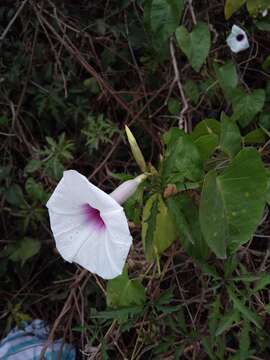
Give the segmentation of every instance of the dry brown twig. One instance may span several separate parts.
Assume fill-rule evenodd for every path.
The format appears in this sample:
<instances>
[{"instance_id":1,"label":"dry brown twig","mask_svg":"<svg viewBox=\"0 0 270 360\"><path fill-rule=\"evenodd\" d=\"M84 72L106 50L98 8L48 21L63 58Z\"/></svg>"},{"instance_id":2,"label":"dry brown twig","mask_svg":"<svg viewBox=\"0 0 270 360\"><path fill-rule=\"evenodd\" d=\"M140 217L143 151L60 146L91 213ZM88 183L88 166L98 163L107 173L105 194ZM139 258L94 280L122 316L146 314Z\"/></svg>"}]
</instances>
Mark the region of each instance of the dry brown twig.
<instances>
[{"instance_id":1,"label":"dry brown twig","mask_svg":"<svg viewBox=\"0 0 270 360\"><path fill-rule=\"evenodd\" d=\"M26 4L29 0L24 0L21 4L20 6L14 15L5 29L0 37L0 41L3 41L13 24L14 23L21 12Z\"/></svg>"},{"instance_id":2,"label":"dry brown twig","mask_svg":"<svg viewBox=\"0 0 270 360\"><path fill-rule=\"evenodd\" d=\"M189 10L191 14L192 20L195 26L197 23L197 22L193 6L192 1L193 0L188 0L189 6Z\"/></svg>"}]
</instances>

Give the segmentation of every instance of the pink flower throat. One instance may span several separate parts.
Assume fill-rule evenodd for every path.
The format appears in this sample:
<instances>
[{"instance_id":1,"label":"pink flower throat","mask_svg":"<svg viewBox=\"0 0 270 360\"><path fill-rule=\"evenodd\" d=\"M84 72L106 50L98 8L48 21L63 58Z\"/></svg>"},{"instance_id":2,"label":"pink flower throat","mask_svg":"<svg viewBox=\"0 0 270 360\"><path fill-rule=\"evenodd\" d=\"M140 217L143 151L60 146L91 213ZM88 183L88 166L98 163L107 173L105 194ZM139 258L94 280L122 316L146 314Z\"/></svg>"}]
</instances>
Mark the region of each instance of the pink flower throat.
<instances>
[{"instance_id":1,"label":"pink flower throat","mask_svg":"<svg viewBox=\"0 0 270 360\"><path fill-rule=\"evenodd\" d=\"M105 224L100 214L100 211L87 203L82 205L83 208L83 212L85 216L86 220L88 224L93 226L98 229L102 229L105 228Z\"/></svg>"}]
</instances>

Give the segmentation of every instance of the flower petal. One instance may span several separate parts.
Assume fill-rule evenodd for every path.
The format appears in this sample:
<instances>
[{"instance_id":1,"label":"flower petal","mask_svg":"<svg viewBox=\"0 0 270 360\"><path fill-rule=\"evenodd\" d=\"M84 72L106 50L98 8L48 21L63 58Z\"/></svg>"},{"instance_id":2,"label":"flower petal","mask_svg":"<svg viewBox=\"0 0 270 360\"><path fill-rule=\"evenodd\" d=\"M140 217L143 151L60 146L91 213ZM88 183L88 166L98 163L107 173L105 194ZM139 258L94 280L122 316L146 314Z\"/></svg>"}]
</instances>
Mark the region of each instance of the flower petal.
<instances>
[{"instance_id":1,"label":"flower petal","mask_svg":"<svg viewBox=\"0 0 270 360\"><path fill-rule=\"evenodd\" d=\"M92 237L84 242L75 256L73 261L79 264L90 271L97 274L105 279L111 279L121 274L132 242L132 238L129 231L126 218L123 211L106 214L104 221L106 225L103 230L94 232Z\"/></svg>"},{"instance_id":2,"label":"flower petal","mask_svg":"<svg viewBox=\"0 0 270 360\"><path fill-rule=\"evenodd\" d=\"M130 234L126 217L122 207L112 198L107 194L92 184L84 176L73 170L64 172L63 177L57 186L47 204L49 212L51 226L56 243L57 249L64 259L70 262L75 262L92 272L97 274L106 279L111 279L121 274L132 242L132 238Z\"/></svg>"},{"instance_id":3,"label":"flower petal","mask_svg":"<svg viewBox=\"0 0 270 360\"><path fill-rule=\"evenodd\" d=\"M56 244L57 249L61 255L66 261L73 262L75 256L81 247L87 240L91 243L91 236L95 231L95 227L94 229L90 228L88 224L84 221L80 223L79 220L77 224L75 221L73 226L64 230L56 232L55 229L60 229L60 225L54 228L51 224ZM50 210L50 219L55 218L55 216Z\"/></svg>"},{"instance_id":4,"label":"flower petal","mask_svg":"<svg viewBox=\"0 0 270 360\"><path fill-rule=\"evenodd\" d=\"M82 175L78 172L74 170L69 170L64 172L63 178L61 180L58 184L53 194L47 203L47 207L59 213L72 212L70 213L80 211L81 204L89 203L92 207L97 209L102 212L103 211L113 211L122 208L118 203L107 194L94 185L90 183L86 177Z\"/></svg>"},{"instance_id":5,"label":"flower petal","mask_svg":"<svg viewBox=\"0 0 270 360\"><path fill-rule=\"evenodd\" d=\"M249 48L249 43L246 32L242 29L236 25L233 25L231 32L226 41L232 52L237 53L246 49Z\"/></svg>"}]
</instances>

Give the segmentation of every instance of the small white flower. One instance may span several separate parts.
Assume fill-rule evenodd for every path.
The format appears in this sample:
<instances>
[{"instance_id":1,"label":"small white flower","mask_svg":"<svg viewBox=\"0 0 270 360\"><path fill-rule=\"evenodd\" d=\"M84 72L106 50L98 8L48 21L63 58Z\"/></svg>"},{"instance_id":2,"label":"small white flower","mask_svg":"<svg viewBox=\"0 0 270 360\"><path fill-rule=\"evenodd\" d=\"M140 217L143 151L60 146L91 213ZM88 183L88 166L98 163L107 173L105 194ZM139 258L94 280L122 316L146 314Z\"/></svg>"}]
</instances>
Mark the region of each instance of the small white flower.
<instances>
[{"instance_id":1,"label":"small white flower","mask_svg":"<svg viewBox=\"0 0 270 360\"><path fill-rule=\"evenodd\" d=\"M135 192L139 184L143 178L139 177L122 184L110 196L89 182L86 177L74 170L64 171L63 177L54 191L47 204L50 219L50 223L58 251L66 261L77 263L86 269L97 274L105 279L111 279L121 274L132 242L127 220L122 207L117 203L124 201Z\"/></svg>"},{"instance_id":2,"label":"small white flower","mask_svg":"<svg viewBox=\"0 0 270 360\"><path fill-rule=\"evenodd\" d=\"M236 25L233 25L231 32L226 41L232 52L236 53L240 52L249 48L249 43L246 32Z\"/></svg>"},{"instance_id":3,"label":"small white flower","mask_svg":"<svg viewBox=\"0 0 270 360\"><path fill-rule=\"evenodd\" d=\"M266 9L262 11L262 17L266 17L268 14L268 9Z\"/></svg>"}]
</instances>

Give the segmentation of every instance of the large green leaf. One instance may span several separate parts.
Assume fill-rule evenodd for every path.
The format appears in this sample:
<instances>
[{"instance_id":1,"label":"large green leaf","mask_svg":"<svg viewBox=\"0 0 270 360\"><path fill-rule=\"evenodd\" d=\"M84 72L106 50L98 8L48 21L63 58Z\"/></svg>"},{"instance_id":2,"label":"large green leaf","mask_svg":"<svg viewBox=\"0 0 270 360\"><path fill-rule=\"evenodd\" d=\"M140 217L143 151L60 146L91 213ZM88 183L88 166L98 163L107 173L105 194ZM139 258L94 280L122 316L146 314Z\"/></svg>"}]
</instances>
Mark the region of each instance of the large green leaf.
<instances>
[{"instance_id":1,"label":"large green leaf","mask_svg":"<svg viewBox=\"0 0 270 360\"><path fill-rule=\"evenodd\" d=\"M234 157L241 149L241 146L242 138L238 127L237 124L223 113L221 121L220 147L223 152L227 153L230 157Z\"/></svg>"},{"instance_id":2,"label":"large green leaf","mask_svg":"<svg viewBox=\"0 0 270 360\"><path fill-rule=\"evenodd\" d=\"M192 140L192 138L181 130L176 128L172 128L171 130L164 134L164 142L166 146L165 158L164 159L162 172L163 184L182 182L182 183L186 180L192 181L196 181L200 180L203 174L202 165L202 160L199 153L198 149Z\"/></svg>"},{"instance_id":3,"label":"large green leaf","mask_svg":"<svg viewBox=\"0 0 270 360\"><path fill-rule=\"evenodd\" d=\"M238 77L237 73L236 68L232 61L230 61L224 65L220 66L214 63L214 67L217 79L219 83L219 84L223 91L227 100L231 100L232 90L233 90L237 87L238 81Z\"/></svg>"},{"instance_id":4,"label":"large green leaf","mask_svg":"<svg viewBox=\"0 0 270 360\"><path fill-rule=\"evenodd\" d=\"M254 90L251 94L246 94L242 89L236 89L233 94L232 101L234 114L233 116L236 121L238 121L241 127L245 127L250 124L250 123L258 113L262 111L265 101L265 90L261 89Z\"/></svg>"},{"instance_id":5,"label":"large green leaf","mask_svg":"<svg viewBox=\"0 0 270 360\"><path fill-rule=\"evenodd\" d=\"M179 24L182 13L184 6L185 0L152 0L148 6L146 10L145 19L149 26L155 37L159 37L159 41L164 42L173 34Z\"/></svg>"},{"instance_id":6,"label":"large green leaf","mask_svg":"<svg viewBox=\"0 0 270 360\"><path fill-rule=\"evenodd\" d=\"M107 298L106 298L108 306L114 308L128 307L138 305L143 305L145 301L145 290L143 286L140 281L135 279L129 280L127 267L125 267L122 274L114 279L108 281L107 284Z\"/></svg>"},{"instance_id":7,"label":"large green leaf","mask_svg":"<svg viewBox=\"0 0 270 360\"><path fill-rule=\"evenodd\" d=\"M245 4L246 2L246 0L226 0L224 11L225 13L225 17L227 21L233 14L235 12L241 8L241 6Z\"/></svg>"},{"instance_id":8,"label":"large green leaf","mask_svg":"<svg viewBox=\"0 0 270 360\"><path fill-rule=\"evenodd\" d=\"M156 257L168 248L177 237L176 231L175 224L169 212L167 207L162 198L160 194L154 194L147 201L143 211L142 235L142 239L144 247L146 258L150 261L156 259Z\"/></svg>"},{"instance_id":9,"label":"large green leaf","mask_svg":"<svg viewBox=\"0 0 270 360\"><path fill-rule=\"evenodd\" d=\"M247 148L240 151L234 159L229 167L219 176L215 170L210 171L205 178L200 203L200 222L202 231L206 241L210 247L219 258L226 258L227 250L234 251L241 245L245 243L249 240L256 229L261 219L265 204L267 178L263 163L257 151L252 148Z\"/></svg>"},{"instance_id":10,"label":"large green leaf","mask_svg":"<svg viewBox=\"0 0 270 360\"><path fill-rule=\"evenodd\" d=\"M206 59L208 55L211 45L211 37L209 29L207 24L200 21L194 26L193 30L189 33L187 29L183 26L178 27L175 33L178 45L187 57L194 70L198 72Z\"/></svg>"},{"instance_id":11,"label":"large green leaf","mask_svg":"<svg viewBox=\"0 0 270 360\"><path fill-rule=\"evenodd\" d=\"M176 227L179 237L179 239L183 247L190 256L199 261L207 259L210 253L209 248L205 242L201 232L199 220L199 213L197 207L190 197L184 194L173 196L167 199L168 208L173 217L175 221Z\"/></svg>"}]
</instances>

